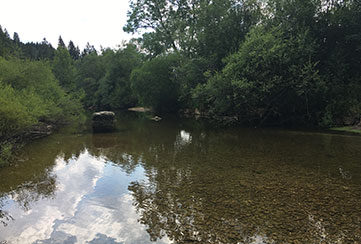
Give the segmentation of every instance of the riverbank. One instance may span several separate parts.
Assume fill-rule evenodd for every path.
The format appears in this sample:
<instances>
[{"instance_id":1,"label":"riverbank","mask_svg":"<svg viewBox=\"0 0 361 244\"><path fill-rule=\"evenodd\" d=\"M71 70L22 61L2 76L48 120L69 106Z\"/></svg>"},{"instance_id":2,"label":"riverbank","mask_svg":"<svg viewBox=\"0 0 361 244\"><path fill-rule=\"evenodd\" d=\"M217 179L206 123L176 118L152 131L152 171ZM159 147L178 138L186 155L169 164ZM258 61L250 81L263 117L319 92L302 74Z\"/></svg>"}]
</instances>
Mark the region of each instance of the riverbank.
<instances>
[{"instance_id":1,"label":"riverbank","mask_svg":"<svg viewBox=\"0 0 361 244\"><path fill-rule=\"evenodd\" d=\"M0 168L10 165L16 158L17 153L25 144L37 139L39 139L51 135L57 127L57 125L45 122L41 122L28 129L23 131L1 139L0 142Z\"/></svg>"},{"instance_id":2,"label":"riverbank","mask_svg":"<svg viewBox=\"0 0 361 244\"><path fill-rule=\"evenodd\" d=\"M344 132L360 134L361 136L361 126L357 125L358 126L350 126L338 127L330 128L330 130L335 131Z\"/></svg>"}]
</instances>

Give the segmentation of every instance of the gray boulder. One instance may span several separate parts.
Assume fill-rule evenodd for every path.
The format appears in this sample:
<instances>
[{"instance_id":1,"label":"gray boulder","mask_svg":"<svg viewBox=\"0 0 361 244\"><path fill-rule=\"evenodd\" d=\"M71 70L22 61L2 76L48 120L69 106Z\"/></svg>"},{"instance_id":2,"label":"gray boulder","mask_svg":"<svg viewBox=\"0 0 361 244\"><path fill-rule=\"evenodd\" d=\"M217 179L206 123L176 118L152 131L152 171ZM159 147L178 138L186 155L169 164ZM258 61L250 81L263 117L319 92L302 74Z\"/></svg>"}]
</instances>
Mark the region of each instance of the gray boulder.
<instances>
[{"instance_id":1,"label":"gray boulder","mask_svg":"<svg viewBox=\"0 0 361 244\"><path fill-rule=\"evenodd\" d=\"M116 126L116 124L115 113L111 111L99 111L101 112L97 112L93 113L92 124L94 133L95 132L110 132L115 130Z\"/></svg>"}]
</instances>

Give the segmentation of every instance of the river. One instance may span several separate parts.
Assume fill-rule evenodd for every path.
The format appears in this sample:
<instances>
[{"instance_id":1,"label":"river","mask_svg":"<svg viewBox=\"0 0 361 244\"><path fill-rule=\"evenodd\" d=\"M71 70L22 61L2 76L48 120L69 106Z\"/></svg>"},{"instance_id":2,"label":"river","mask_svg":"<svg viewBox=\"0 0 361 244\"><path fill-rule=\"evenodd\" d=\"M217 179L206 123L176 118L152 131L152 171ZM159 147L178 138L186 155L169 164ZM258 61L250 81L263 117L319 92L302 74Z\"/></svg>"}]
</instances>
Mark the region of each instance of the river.
<instances>
[{"instance_id":1,"label":"river","mask_svg":"<svg viewBox=\"0 0 361 244\"><path fill-rule=\"evenodd\" d=\"M224 128L191 119L166 118L159 122L151 121L141 114L127 113L118 117L118 132L105 134L92 134L89 129L82 130L64 129L46 138L40 139L27 145L14 166L0 169L0 243L113 243L131 244L154 243L320 243L361 243L361 136L310 131L248 128Z\"/></svg>"}]
</instances>

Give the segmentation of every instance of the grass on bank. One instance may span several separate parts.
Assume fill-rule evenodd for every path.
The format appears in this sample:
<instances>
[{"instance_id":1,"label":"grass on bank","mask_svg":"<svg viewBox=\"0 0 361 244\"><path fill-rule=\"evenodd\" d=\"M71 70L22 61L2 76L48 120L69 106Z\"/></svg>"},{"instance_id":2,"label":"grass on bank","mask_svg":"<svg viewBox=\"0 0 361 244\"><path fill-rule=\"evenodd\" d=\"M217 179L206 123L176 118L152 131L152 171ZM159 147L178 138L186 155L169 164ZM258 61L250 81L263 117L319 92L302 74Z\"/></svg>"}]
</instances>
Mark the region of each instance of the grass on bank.
<instances>
[{"instance_id":1,"label":"grass on bank","mask_svg":"<svg viewBox=\"0 0 361 244\"><path fill-rule=\"evenodd\" d=\"M343 126L345 127L338 127L330 128L330 130L335 131L345 132L354 133L361 134L361 127L347 126Z\"/></svg>"}]
</instances>

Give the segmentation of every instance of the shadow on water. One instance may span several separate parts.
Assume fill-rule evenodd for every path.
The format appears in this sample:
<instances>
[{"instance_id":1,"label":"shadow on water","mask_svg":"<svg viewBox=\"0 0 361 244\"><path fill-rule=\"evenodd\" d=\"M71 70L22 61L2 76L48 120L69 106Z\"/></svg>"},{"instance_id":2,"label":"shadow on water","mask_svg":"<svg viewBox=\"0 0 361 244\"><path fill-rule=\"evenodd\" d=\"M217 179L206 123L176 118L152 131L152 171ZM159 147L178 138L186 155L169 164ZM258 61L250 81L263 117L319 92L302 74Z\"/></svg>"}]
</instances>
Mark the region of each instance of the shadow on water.
<instances>
[{"instance_id":1,"label":"shadow on water","mask_svg":"<svg viewBox=\"0 0 361 244\"><path fill-rule=\"evenodd\" d=\"M0 169L0 220L8 226L0 227L0 241L35 243L183 243L361 243L361 161L360 137L270 129L214 128L201 121L197 122L190 119L167 118L159 122L150 121L145 115L127 114L118 118L119 124L117 133L91 134L88 129L79 134L63 132L35 142L25 148L22 162L13 167Z\"/></svg>"}]
</instances>

